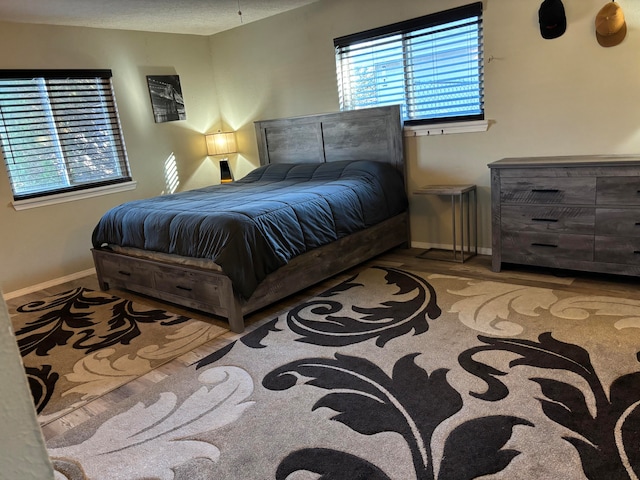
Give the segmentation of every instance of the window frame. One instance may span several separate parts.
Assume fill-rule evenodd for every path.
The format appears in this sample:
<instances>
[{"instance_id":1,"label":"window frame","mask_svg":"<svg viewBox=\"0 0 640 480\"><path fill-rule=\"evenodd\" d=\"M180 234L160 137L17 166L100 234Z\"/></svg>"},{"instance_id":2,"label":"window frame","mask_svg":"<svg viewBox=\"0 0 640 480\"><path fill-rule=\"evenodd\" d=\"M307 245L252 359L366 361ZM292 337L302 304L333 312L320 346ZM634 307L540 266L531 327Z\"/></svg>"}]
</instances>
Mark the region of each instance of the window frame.
<instances>
[{"instance_id":1,"label":"window frame","mask_svg":"<svg viewBox=\"0 0 640 480\"><path fill-rule=\"evenodd\" d=\"M86 69L82 70L39 70L0 70L0 87L6 90L0 93L0 146L16 210L105 194L135 188L128 160L113 87L111 70ZM19 179L29 167L40 168L40 177L31 187L18 188ZM53 181L47 181L46 175L53 175Z\"/></svg>"},{"instance_id":2,"label":"window frame","mask_svg":"<svg viewBox=\"0 0 640 480\"><path fill-rule=\"evenodd\" d=\"M427 126L437 124L440 133L454 133L449 126L469 124L474 126L472 131L486 130L484 99L484 70L483 10L482 1L392 24L340 37L334 39L337 78L339 94L340 110L353 109L344 104L343 92L344 88L341 67L341 50L346 50L351 46L399 35L402 37L403 64L402 68L404 76L403 84L404 88L404 101L402 105L403 114L408 111L407 97L414 92L407 92L412 88L407 86L407 77L410 73L412 66L407 57L408 48L405 44L405 38L413 32L454 22L477 17L478 41L477 62L479 105L480 113L467 115L434 116L414 119L403 118L405 127L413 127L414 132L427 128ZM432 129L420 134L434 134L437 130ZM483 125L480 129L475 127L479 122ZM373 107L377 104L369 104Z\"/></svg>"}]
</instances>

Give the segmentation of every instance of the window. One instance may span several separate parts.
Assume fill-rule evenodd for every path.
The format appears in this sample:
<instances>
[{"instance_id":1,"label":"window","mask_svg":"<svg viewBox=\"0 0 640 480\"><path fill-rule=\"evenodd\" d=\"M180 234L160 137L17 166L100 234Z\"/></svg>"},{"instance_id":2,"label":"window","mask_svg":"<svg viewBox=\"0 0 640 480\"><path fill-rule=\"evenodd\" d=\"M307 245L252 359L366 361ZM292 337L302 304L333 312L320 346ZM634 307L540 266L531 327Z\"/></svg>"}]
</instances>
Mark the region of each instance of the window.
<instances>
[{"instance_id":1,"label":"window","mask_svg":"<svg viewBox=\"0 0 640 480\"><path fill-rule=\"evenodd\" d=\"M14 201L23 200L131 181L130 173L111 82L111 70L75 71L6 71L0 71L0 142L13 192Z\"/></svg>"},{"instance_id":2,"label":"window","mask_svg":"<svg viewBox=\"0 0 640 480\"><path fill-rule=\"evenodd\" d=\"M482 3L473 4L343 37L334 40L341 111L387 105L400 104L405 125L484 119L482 55L483 38L482 33Z\"/></svg>"}]
</instances>

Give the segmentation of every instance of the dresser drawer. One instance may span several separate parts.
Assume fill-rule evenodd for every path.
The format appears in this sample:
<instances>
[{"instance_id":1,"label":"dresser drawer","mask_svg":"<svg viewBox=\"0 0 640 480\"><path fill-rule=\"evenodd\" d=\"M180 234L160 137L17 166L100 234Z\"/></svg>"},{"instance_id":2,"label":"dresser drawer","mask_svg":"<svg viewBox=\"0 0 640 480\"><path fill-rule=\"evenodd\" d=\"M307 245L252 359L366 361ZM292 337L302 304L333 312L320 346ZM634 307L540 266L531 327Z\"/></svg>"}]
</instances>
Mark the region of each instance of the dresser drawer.
<instances>
[{"instance_id":1,"label":"dresser drawer","mask_svg":"<svg viewBox=\"0 0 640 480\"><path fill-rule=\"evenodd\" d=\"M126 263L119 260L117 256L104 256L101 261L102 273L107 282L111 281L116 282L125 282L145 287L153 287L152 271L145 267L143 263L135 260L130 260Z\"/></svg>"},{"instance_id":2,"label":"dresser drawer","mask_svg":"<svg viewBox=\"0 0 640 480\"><path fill-rule=\"evenodd\" d=\"M553 232L560 233L593 234L595 222L595 208L537 206L503 205L501 209L501 223L503 231Z\"/></svg>"},{"instance_id":3,"label":"dresser drawer","mask_svg":"<svg viewBox=\"0 0 640 480\"><path fill-rule=\"evenodd\" d=\"M543 177L537 178L505 178L501 180L500 193L500 203L533 204L577 204L590 205L595 204L596 177L573 177L565 178Z\"/></svg>"},{"instance_id":4,"label":"dresser drawer","mask_svg":"<svg viewBox=\"0 0 640 480\"><path fill-rule=\"evenodd\" d=\"M597 203L600 205L640 205L640 177L601 177L597 179Z\"/></svg>"},{"instance_id":5,"label":"dresser drawer","mask_svg":"<svg viewBox=\"0 0 640 480\"><path fill-rule=\"evenodd\" d=\"M596 235L607 235L634 236L640 237L640 209L625 209L603 208L596 209L596 226L595 231Z\"/></svg>"},{"instance_id":6,"label":"dresser drawer","mask_svg":"<svg viewBox=\"0 0 640 480\"><path fill-rule=\"evenodd\" d=\"M154 280L156 289L178 297L189 299L198 300L207 299L207 303L214 306L221 306L221 281L217 278L205 273L191 272L169 268L163 268L153 272Z\"/></svg>"},{"instance_id":7,"label":"dresser drawer","mask_svg":"<svg viewBox=\"0 0 640 480\"><path fill-rule=\"evenodd\" d=\"M595 236L595 260L599 262L633 265L640 265L640 238L629 237Z\"/></svg>"},{"instance_id":8,"label":"dresser drawer","mask_svg":"<svg viewBox=\"0 0 640 480\"><path fill-rule=\"evenodd\" d=\"M590 235L558 234L552 233L522 232L503 232L501 241L503 251L502 256L504 261L509 262L535 264L535 259L543 257L557 259L567 259L585 261L593 261L594 237Z\"/></svg>"}]
</instances>

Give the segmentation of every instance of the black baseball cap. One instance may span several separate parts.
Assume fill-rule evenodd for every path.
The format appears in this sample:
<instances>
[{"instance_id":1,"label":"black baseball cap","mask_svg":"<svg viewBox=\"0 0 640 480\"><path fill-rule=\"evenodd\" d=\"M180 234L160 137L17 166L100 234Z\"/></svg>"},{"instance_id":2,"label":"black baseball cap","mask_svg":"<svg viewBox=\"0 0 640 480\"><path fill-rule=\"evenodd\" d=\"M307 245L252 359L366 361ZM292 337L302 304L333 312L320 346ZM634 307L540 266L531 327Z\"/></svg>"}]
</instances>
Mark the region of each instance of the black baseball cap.
<instances>
[{"instance_id":1,"label":"black baseball cap","mask_svg":"<svg viewBox=\"0 0 640 480\"><path fill-rule=\"evenodd\" d=\"M539 9L538 15L539 17L540 31L543 38L548 39L553 39L561 36L566 30L566 19L564 7L561 0L544 0Z\"/></svg>"}]
</instances>

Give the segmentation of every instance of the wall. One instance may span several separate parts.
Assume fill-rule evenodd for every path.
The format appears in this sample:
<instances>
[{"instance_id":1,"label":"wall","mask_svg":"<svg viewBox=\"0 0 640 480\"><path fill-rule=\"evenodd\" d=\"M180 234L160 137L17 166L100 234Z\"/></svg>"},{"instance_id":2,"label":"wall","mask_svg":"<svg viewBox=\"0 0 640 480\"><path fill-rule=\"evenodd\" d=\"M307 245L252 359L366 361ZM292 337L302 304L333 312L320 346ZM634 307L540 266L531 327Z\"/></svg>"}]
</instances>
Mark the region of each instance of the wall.
<instances>
[{"instance_id":1,"label":"wall","mask_svg":"<svg viewBox=\"0 0 640 480\"><path fill-rule=\"evenodd\" d=\"M487 132L411 138L404 141L409 173L409 190L431 183L475 183L479 186L480 244L486 254L490 246L490 182L488 164L504 157L554 155L636 153L640 151L640 92L640 31L640 2L621 1L628 25L627 38L617 47L603 48L597 43L594 31L595 15L606 2L602 0L564 0L568 25L566 34L552 41L540 37L537 14L541 0L484 0L485 75L485 107L490 126ZM227 122L240 129L245 141L245 150L254 149L251 120L338 110L333 38L470 3L463 0L433 0L417 2L413 0L324 0L318 3L211 37L215 83L220 93L221 112ZM450 243L448 201L411 196L412 241L415 246ZM242 160L234 168L243 171L253 167Z\"/></svg>"},{"instance_id":2,"label":"wall","mask_svg":"<svg viewBox=\"0 0 640 480\"><path fill-rule=\"evenodd\" d=\"M215 161L206 157L201 133L228 127L239 130L238 141L241 154L230 158L236 177L241 177L258 164L253 120L334 111L338 108L332 38L465 4L460 0L434 0L419 2L408 0L322 0L317 3L210 37L171 35L35 25L0 24L0 68L111 68L131 166L139 187L134 191L19 212L10 207L11 193L4 169L0 169L0 287L9 292L92 268L89 237L99 215L110 207L127 200L155 195L165 191L164 162L172 152L176 155L182 190L215 182L219 175ZM490 243L489 162L508 156L520 156L638 152L640 111L631 107L640 100L640 67L634 56L640 44L637 26L640 21L640 3L622 2L629 29L627 38L617 47L603 48L595 42L594 17L605 2L598 0L564 0L568 23L567 31L560 39L544 40L539 33L537 17L540 0L484 0L485 68L485 107L490 126L488 132L405 139L410 191L427 183L476 183L480 191L480 245L487 253ZM179 73L187 107L187 121L154 124L144 75ZM417 246L450 243L448 201L411 196L412 243Z\"/></svg>"},{"instance_id":3,"label":"wall","mask_svg":"<svg viewBox=\"0 0 640 480\"><path fill-rule=\"evenodd\" d=\"M0 25L0 69L14 69L107 68L113 71L114 88L133 177L138 187L132 191L15 212L11 205L12 195L5 169L0 168L0 283L0 288L9 292L92 268L90 249L91 232L101 214L113 206L129 200L157 195L166 191L164 163L171 155L175 155L181 188L194 188L216 182L220 178L216 162L207 157L203 134L221 128L216 90L213 85L211 58L207 37L199 36L173 35L5 23ZM151 74L179 74L186 106L187 120L155 124L145 77Z\"/></svg>"},{"instance_id":4,"label":"wall","mask_svg":"<svg viewBox=\"0 0 640 480\"><path fill-rule=\"evenodd\" d=\"M7 479L34 480L44 480L53 477L53 471L47 456L42 436L36 418L36 413L32 403L29 388L16 341L11 328L10 319L3 299L0 294L0 366L0 383L3 387L0 396L0 421L3 433L0 437L0 478Z\"/></svg>"}]
</instances>

